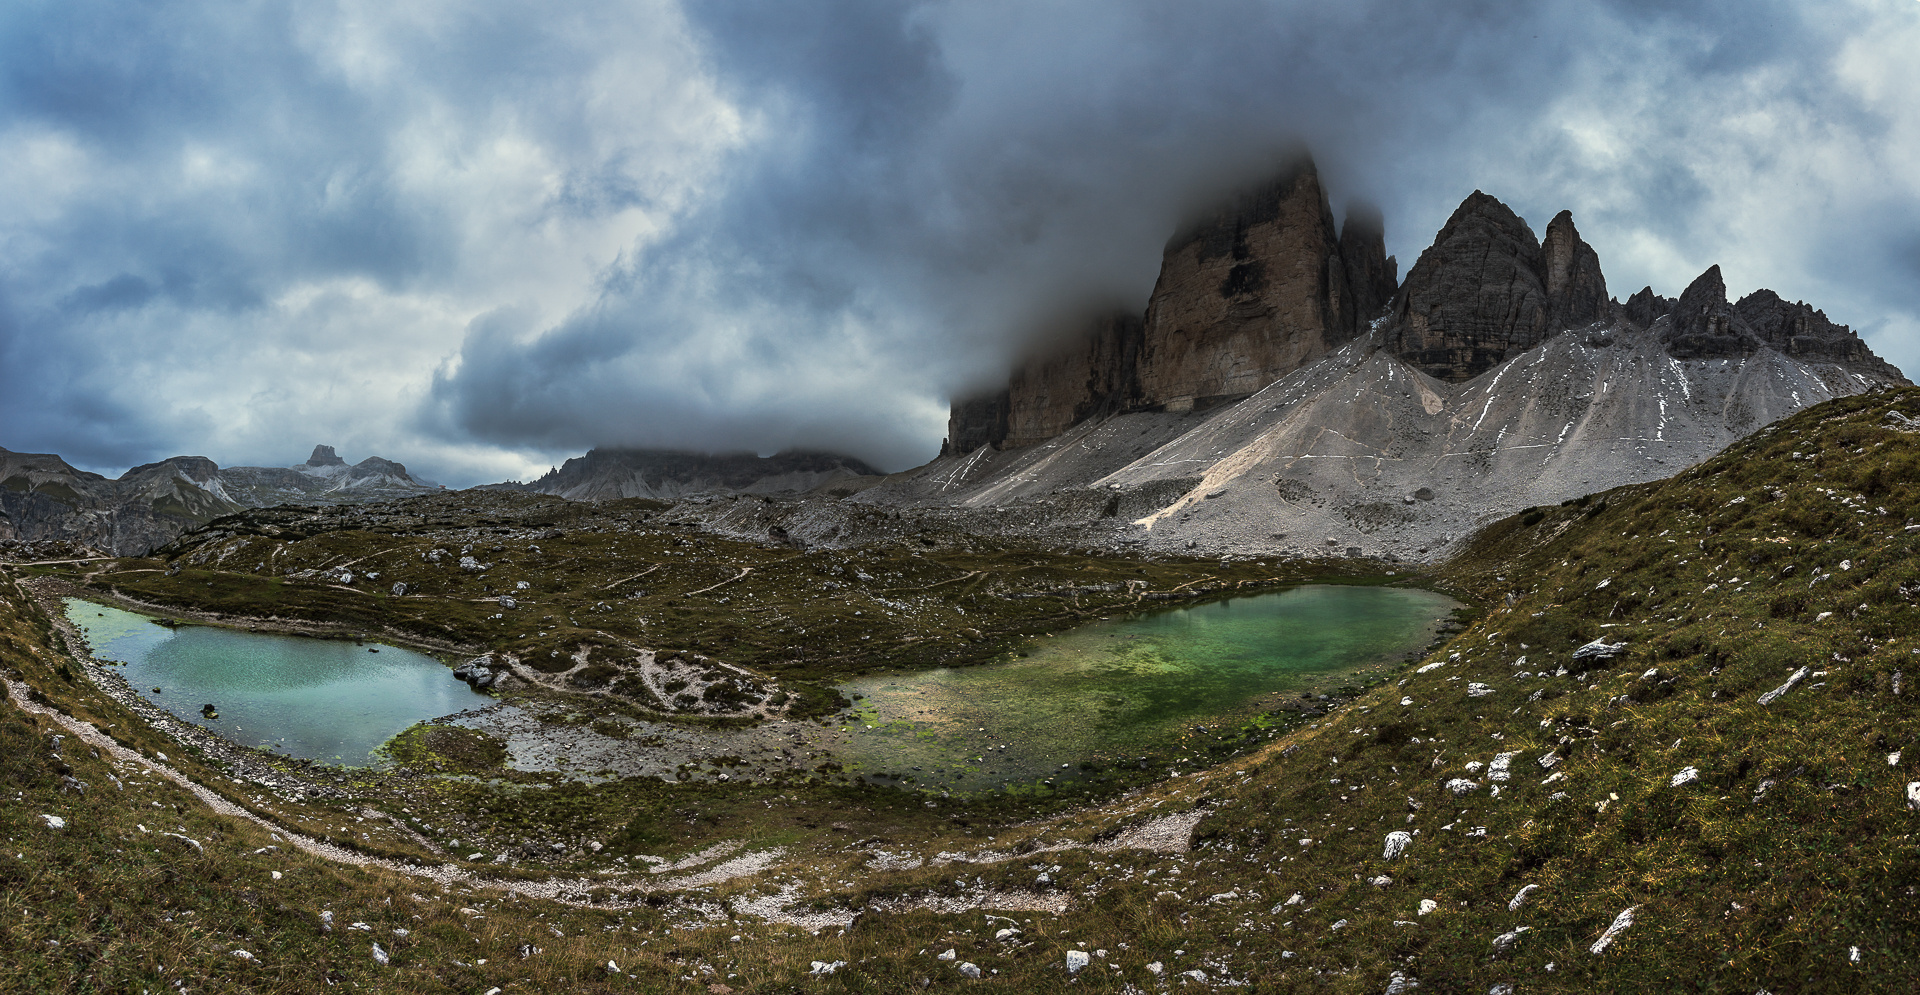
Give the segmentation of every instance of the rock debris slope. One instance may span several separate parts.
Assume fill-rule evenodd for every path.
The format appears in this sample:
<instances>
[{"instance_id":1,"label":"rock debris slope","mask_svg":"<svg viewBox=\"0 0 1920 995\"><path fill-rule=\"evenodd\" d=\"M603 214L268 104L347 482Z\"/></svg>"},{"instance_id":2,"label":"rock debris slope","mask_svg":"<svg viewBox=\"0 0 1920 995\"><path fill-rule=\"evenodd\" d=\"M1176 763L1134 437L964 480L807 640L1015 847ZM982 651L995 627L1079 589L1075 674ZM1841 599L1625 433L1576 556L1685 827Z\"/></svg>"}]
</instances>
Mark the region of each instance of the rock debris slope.
<instances>
[{"instance_id":1,"label":"rock debris slope","mask_svg":"<svg viewBox=\"0 0 1920 995\"><path fill-rule=\"evenodd\" d=\"M1304 323L1270 309L1214 337L1215 361L1192 358L1192 369L1240 369L1248 335L1291 345L1247 368L1277 372L1249 397L1229 396L1254 380L1217 377L1189 391L1167 391L1152 344L1175 297L1167 288L1195 286L1192 242L1176 237L1147 318L1126 405L1094 406L1048 439L1031 432L951 439L941 459L861 493L858 501L1001 512L1010 531L1078 525L1105 542L1225 554L1337 552L1431 560L1478 526L1532 506L1556 503L1602 489L1667 477L1779 418L1824 400L1906 380L1851 332L1804 303L1788 303L1765 289L1730 303L1717 266L1696 279L1676 302L1645 289L1623 304L1609 297L1597 253L1582 240L1568 211L1553 218L1543 243L1505 204L1477 190L1464 201L1390 298L1379 280L1392 261L1294 294L1332 316L1330 301L1361 286L1360 300L1379 305L1369 325L1343 340L1340 322ZM1207 235L1235 252L1249 216L1319 235L1267 239L1245 253L1268 272L1332 271L1328 261L1378 256L1369 249L1329 254L1331 219L1293 216L1297 195L1276 212L1235 206ZM1034 420L1014 392L1000 398L997 416L1004 425L1060 424L1059 407ZM1356 211L1348 230L1378 233L1378 224ZM1091 382L1126 373L1089 367ZM1285 180L1300 189L1311 171Z\"/></svg>"}]
</instances>

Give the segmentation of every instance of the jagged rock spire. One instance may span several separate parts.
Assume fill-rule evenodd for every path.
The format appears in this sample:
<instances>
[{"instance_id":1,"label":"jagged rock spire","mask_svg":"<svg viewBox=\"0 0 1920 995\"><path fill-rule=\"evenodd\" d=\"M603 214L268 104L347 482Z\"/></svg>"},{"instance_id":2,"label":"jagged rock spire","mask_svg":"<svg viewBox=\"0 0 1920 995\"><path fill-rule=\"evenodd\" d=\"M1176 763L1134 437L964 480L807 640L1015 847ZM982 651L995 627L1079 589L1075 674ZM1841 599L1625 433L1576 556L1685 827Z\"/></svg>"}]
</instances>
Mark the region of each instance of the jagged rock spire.
<instances>
[{"instance_id":1,"label":"jagged rock spire","mask_svg":"<svg viewBox=\"0 0 1920 995\"><path fill-rule=\"evenodd\" d=\"M1548 225L1542 247L1543 276L1549 305L1549 331L1576 328L1610 317L1611 304L1597 254L1580 236L1574 225L1571 212L1563 209Z\"/></svg>"},{"instance_id":2,"label":"jagged rock spire","mask_svg":"<svg viewBox=\"0 0 1920 995\"><path fill-rule=\"evenodd\" d=\"M1528 225L1501 201L1477 190L1466 198L1411 268L1395 302L1394 318L1385 346L1428 374L1444 380L1464 382L1510 355L1529 348L1549 334L1550 309L1540 246Z\"/></svg>"}]
</instances>

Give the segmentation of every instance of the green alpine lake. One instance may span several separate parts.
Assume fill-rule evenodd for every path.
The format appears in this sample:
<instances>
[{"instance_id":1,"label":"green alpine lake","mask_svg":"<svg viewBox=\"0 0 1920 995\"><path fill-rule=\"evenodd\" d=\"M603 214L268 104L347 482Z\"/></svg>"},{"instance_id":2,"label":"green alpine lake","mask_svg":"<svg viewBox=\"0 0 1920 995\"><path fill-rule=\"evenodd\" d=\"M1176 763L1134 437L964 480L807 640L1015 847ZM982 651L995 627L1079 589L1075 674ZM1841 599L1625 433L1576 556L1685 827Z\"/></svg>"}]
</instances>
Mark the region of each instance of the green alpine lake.
<instances>
[{"instance_id":1,"label":"green alpine lake","mask_svg":"<svg viewBox=\"0 0 1920 995\"><path fill-rule=\"evenodd\" d=\"M1459 603L1436 593L1408 588L1310 585L1277 592L1099 622L1035 641L1019 658L1003 664L872 677L841 686L843 694L860 696L851 741L840 752L872 781L969 792L1076 779L1083 765L1127 768L1178 760L1269 712L1283 696L1339 684L1364 667L1394 663L1425 646Z\"/></svg>"},{"instance_id":2,"label":"green alpine lake","mask_svg":"<svg viewBox=\"0 0 1920 995\"><path fill-rule=\"evenodd\" d=\"M179 718L205 725L233 742L321 762L357 766L376 762L372 751L413 723L486 703L432 657L389 645L247 632L211 626L164 627L148 616L68 597L64 614L85 635L96 659L124 664L119 671L139 695ZM218 719L203 718L200 709L209 703L217 707Z\"/></svg>"}]
</instances>

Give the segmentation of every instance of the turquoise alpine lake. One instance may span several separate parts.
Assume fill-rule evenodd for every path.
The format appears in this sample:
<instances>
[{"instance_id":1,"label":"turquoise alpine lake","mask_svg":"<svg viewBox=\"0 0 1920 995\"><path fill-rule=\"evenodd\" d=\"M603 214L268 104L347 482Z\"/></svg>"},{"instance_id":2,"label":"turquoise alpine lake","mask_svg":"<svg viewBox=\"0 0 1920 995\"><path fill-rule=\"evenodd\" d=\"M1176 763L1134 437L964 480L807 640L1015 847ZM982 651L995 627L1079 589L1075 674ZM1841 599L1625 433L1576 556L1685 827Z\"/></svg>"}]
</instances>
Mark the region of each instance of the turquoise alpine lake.
<instances>
[{"instance_id":1,"label":"turquoise alpine lake","mask_svg":"<svg viewBox=\"0 0 1920 995\"><path fill-rule=\"evenodd\" d=\"M1407 653L1424 648L1458 603L1440 594L1407 588L1315 585L1102 622L1036 640L1019 658L1003 664L872 677L844 684L841 692L859 697L851 738L840 752L868 780L924 788L968 792L1080 780L1083 769L1134 769L1150 763L1177 767L1205 761L1224 735L1235 740L1250 722L1257 728L1279 703L1303 690L1344 684L1367 666L1398 663Z\"/></svg>"},{"instance_id":2,"label":"turquoise alpine lake","mask_svg":"<svg viewBox=\"0 0 1920 995\"><path fill-rule=\"evenodd\" d=\"M430 656L382 644L254 633L209 626L166 627L143 615L68 597L64 614L85 635L95 659L125 664L116 668L139 695L179 718L202 724L235 743L270 749L283 755L357 767L376 762L373 750L414 723L487 703ZM203 718L201 708L214 704L218 719Z\"/></svg>"}]
</instances>

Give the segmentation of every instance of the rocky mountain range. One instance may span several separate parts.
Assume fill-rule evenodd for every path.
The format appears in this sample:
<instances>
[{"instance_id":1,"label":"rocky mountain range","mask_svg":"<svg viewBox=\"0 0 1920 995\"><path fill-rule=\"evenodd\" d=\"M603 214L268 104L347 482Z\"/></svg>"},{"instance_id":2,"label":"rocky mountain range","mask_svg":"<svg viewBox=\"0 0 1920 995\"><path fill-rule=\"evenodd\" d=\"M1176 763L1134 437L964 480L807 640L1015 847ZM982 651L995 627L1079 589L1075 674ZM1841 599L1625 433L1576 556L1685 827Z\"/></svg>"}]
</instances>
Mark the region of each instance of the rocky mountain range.
<instances>
[{"instance_id":1,"label":"rocky mountain range","mask_svg":"<svg viewBox=\"0 0 1920 995\"><path fill-rule=\"evenodd\" d=\"M0 541L73 543L118 555L139 555L190 528L247 508L283 505L327 505L382 501L439 491L441 485L409 475L404 465L375 456L349 466L330 446L316 445L306 462L289 467L220 467L205 456L180 456L131 468L116 479L72 467L57 455L16 453L0 448Z\"/></svg>"},{"instance_id":2,"label":"rocky mountain range","mask_svg":"<svg viewBox=\"0 0 1920 995\"><path fill-rule=\"evenodd\" d=\"M1302 160L1173 237L1143 318L1100 316L1078 340L1017 365L1004 390L955 402L941 458L860 493L858 502L1006 514L1027 528L1084 519L1092 507L1109 520L1099 536L1116 543L1217 552L1345 552L1427 560L1486 521L1619 485L1668 477L1779 417L1831 398L1907 381L1851 331L1810 306L1763 289L1731 303L1716 265L1671 300L1646 287L1623 303L1609 295L1599 258L1564 210L1549 223L1543 240L1505 204L1479 190L1468 196L1397 285L1377 212L1356 205L1339 233L1312 163Z\"/></svg>"},{"instance_id":3,"label":"rocky mountain range","mask_svg":"<svg viewBox=\"0 0 1920 995\"><path fill-rule=\"evenodd\" d=\"M705 454L671 450L596 448L531 482L491 485L495 488L561 496L573 500L607 500L627 498L670 500L705 494L796 494L842 486L857 487L862 478L877 478L881 472L856 458L830 453L791 451L763 457L751 453Z\"/></svg>"}]
</instances>

